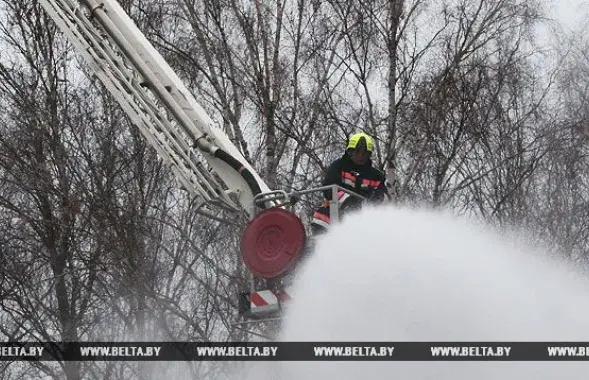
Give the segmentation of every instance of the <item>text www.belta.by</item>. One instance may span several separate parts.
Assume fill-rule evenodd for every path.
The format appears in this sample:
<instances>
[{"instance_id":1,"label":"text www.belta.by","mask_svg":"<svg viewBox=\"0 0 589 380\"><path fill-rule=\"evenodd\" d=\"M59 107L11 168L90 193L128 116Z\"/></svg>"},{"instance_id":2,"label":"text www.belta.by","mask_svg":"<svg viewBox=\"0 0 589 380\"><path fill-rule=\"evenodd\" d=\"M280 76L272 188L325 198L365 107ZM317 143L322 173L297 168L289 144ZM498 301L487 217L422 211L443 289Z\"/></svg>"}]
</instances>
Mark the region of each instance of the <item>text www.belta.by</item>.
<instances>
[{"instance_id":1,"label":"text www.belta.by","mask_svg":"<svg viewBox=\"0 0 589 380\"><path fill-rule=\"evenodd\" d=\"M360 346L350 347L325 346L321 347L314 347L314 352L316 356L389 356L393 355L394 347L366 347Z\"/></svg>"}]
</instances>

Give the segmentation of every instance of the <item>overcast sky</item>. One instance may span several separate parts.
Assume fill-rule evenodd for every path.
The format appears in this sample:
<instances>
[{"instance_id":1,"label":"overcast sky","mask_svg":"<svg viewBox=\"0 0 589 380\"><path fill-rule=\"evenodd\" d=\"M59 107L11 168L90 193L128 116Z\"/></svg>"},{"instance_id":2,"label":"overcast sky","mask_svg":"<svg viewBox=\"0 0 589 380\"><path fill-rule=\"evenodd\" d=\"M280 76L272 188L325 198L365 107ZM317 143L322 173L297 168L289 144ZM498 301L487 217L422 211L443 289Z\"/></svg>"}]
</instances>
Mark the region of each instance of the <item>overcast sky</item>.
<instances>
[{"instance_id":1,"label":"overcast sky","mask_svg":"<svg viewBox=\"0 0 589 380\"><path fill-rule=\"evenodd\" d=\"M574 30L580 28L583 18L587 18L589 11L589 0L547 0L548 7L554 11L554 18L560 21L563 25L563 27L567 27Z\"/></svg>"}]
</instances>

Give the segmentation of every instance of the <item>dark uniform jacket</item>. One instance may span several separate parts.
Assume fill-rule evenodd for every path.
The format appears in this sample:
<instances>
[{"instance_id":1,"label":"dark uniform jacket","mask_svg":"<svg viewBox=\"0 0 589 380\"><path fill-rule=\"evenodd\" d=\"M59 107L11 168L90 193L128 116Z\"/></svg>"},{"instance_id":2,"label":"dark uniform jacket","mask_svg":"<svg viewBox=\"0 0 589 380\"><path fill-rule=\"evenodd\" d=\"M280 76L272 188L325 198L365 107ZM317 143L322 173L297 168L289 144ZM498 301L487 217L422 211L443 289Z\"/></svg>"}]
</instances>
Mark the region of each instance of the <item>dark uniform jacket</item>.
<instances>
[{"instance_id":1,"label":"dark uniform jacket","mask_svg":"<svg viewBox=\"0 0 589 380\"><path fill-rule=\"evenodd\" d=\"M372 162L370 161L363 165L356 165L346 153L345 155L333 162L327 169L322 185L331 185L335 184L354 192L366 198L367 202L382 202L387 192L386 187L386 178L383 172L372 166ZM326 200L322 206L314 212L312 223L323 228L328 228L331 221L330 218L329 201L332 197L331 189L324 192ZM338 195L340 200L345 197L345 193L341 190ZM349 201L355 204L354 197L350 197Z\"/></svg>"}]
</instances>

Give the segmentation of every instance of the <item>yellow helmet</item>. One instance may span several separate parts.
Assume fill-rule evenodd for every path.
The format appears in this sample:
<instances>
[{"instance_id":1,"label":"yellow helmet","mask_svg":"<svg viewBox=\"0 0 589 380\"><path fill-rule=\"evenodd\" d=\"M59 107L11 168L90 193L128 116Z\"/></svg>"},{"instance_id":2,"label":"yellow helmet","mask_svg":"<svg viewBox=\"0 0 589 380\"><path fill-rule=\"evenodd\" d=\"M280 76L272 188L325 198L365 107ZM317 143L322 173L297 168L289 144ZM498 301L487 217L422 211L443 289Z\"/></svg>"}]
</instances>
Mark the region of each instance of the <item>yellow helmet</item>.
<instances>
[{"instance_id":1,"label":"yellow helmet","mask_svg":"<svg viewBox=\"0 0 589 380\"><path fill-rule=\"evenodd\" d=\"M347 149L363 148L368 152L372 154L374 145L373 140L370 136L364 133L360 132L353 135L348 139Z\"/></svg>"}]
</instances>

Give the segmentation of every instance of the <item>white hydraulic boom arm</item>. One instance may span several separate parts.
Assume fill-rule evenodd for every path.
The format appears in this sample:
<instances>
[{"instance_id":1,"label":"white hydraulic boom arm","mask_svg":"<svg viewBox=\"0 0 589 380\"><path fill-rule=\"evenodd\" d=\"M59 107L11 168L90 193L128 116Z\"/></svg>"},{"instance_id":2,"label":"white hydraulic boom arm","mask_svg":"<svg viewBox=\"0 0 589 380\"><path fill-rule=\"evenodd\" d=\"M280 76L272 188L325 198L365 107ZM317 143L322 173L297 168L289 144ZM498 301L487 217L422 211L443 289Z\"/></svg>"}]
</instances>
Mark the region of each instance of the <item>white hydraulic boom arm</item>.
<instances>
[{"instance_id":1,"label":"white hydraulic boom arm","mask_svg":"<svg viewBox=\"0 0 589 380\"><path fill-rule=\"evenodd\" d=\"M255 195L271 191L225 133L214 125L212 121L180 79L115 0L39 0L42 7L83 57L90 68L113 96L158 154L172 169L184 188L200 198L201 204L207 206L216 205L228 210L253 216L252 204Z\"/></svg>"},{"instance_id":2,"label":"white hydraulic boom arm","mask_svg":"<svg viewBox=\"0 0 589 380\"><path fill-rule=\"evenodd\" d=\"M281 311L282 302L290 298L284 279L296 265L307 247L308 240L302 220L284 207L295 203L300 195L329 190L324 188L307 189L290 193L269 188L223 131L213 125L212 121L180 79L115 0L38 0L46 12L74 46L89 67L115 99L163 160L172 170L183 187L199 199L199 212L218 220L220 207L238 217L244 216L250 220L242 235L240 248L242 259L251 273L250 290L238 294L239 314L251 318L259 318ZM338 199L337 186L331 186L332 198L331 217L335 222L338 218ZM265 288L260 289L255 278L267 280Z\"/></svg>"}]
</instances>

